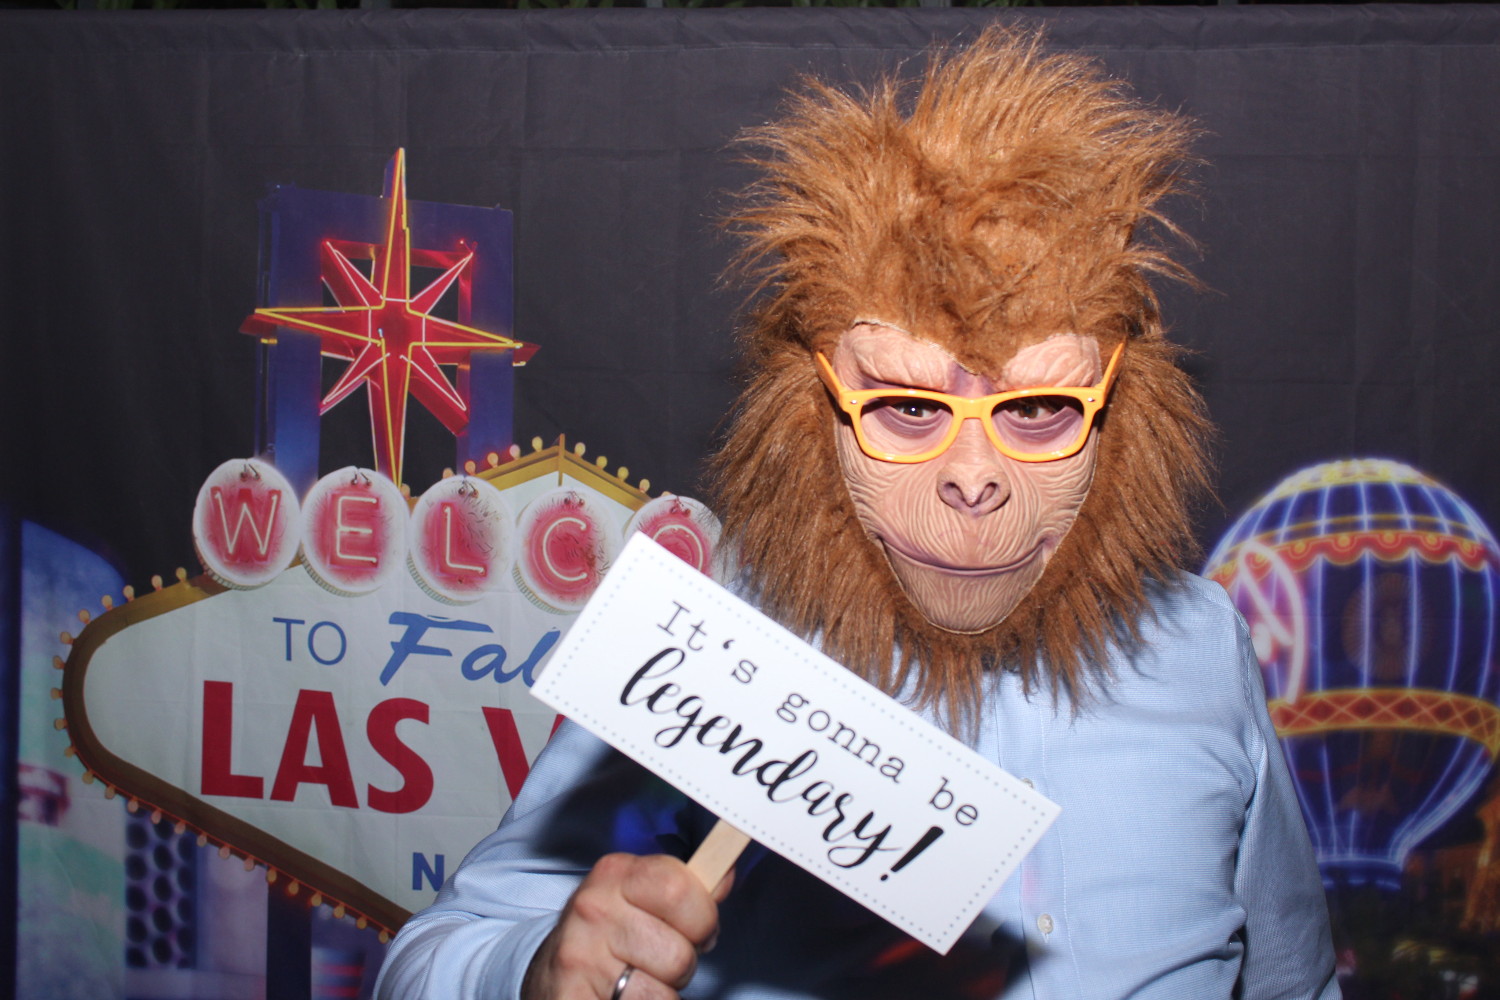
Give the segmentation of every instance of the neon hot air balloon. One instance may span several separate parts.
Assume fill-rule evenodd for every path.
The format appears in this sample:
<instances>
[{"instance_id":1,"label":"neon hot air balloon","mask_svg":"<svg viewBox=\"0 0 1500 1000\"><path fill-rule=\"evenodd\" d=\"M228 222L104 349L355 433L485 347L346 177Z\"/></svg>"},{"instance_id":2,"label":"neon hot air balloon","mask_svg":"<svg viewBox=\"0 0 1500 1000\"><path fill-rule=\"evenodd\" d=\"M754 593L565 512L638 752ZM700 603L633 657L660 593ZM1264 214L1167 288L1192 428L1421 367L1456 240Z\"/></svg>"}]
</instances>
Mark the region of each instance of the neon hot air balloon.
<instances>
[{"instance_id":1,"label":"neon hot air balloon","mask_svg":"<svg viewBox=\"0 0 1500 1000\"><path fill-rule=\"evenodd\" d=\"M1325 880L1398 886L1408 852L1445 822L1481 787L1500 747L1497 604L1500 600L1500 546L1476 513L1452 491L1409 466L1384 460L1350 460L1317 465L1290 475L1240 517L1213 551L1204 574L1224 585L1247 622L1264 675L1271 714L1282 741Z\"/></svg>"}]
</instances>

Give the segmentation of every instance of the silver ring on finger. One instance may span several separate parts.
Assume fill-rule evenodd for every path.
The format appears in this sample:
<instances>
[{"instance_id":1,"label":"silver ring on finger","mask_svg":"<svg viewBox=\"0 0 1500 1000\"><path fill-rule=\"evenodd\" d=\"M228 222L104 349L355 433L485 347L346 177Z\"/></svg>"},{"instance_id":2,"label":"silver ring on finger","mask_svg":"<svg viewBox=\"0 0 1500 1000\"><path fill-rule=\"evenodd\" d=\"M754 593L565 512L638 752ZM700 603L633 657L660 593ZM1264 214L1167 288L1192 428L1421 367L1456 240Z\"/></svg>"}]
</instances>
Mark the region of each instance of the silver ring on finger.
<instances>
[{"instance_id":1,"label":"silver ring on finger","mask_svg":"<svg viewBox=\"0 0 1500 1000\"><path fill-rule=\"evenodd\" d=\"M614 985L612 992L610 996L610 1000L621 1000L628 983L632 975L635 970L633 966L627 963L622 970Z\"/></svg>"}]
</instances>

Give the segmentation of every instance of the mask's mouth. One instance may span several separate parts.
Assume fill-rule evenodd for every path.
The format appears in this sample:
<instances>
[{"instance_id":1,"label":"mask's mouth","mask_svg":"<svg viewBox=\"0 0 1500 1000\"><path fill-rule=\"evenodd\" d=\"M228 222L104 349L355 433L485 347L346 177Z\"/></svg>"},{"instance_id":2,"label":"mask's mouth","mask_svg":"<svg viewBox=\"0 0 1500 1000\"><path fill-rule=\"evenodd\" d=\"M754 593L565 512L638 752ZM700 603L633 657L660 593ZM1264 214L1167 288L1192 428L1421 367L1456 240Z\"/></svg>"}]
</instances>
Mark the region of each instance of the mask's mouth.
<instances>
[{"instance_id":1,"label":"mask's mouth","mask_svg":"<svg viewBox=\"0 0 1500 1000\"><path fill-rule=\"evenodd\" d=\"M890 556L916 566L954 576L979 578L1009 573L1028 566L1049 554L1053 548L1050 537L1042 537L1037 544L1017 558L1004 564L978 567L959 566L912 552L887 538L883 537L879 540Z\"/></svg>"}]
</instances>

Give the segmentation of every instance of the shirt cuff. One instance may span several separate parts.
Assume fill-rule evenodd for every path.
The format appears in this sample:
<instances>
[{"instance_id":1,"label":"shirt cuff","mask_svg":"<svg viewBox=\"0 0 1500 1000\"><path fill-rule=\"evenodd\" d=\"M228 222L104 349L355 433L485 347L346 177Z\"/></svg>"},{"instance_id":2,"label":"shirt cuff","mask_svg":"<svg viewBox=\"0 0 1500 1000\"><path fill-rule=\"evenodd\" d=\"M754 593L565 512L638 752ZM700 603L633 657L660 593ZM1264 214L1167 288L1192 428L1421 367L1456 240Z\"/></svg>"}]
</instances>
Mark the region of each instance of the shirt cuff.
<instances>
[{"instance_id":1,"label":"shirt cuff","mask_svg":"<svg viewBox=\"0 0 1500 1000\"><path fill-rule=\"evenodd\" d=\"M503 985L503 993L497 994L508 1000L520 1000L520 991L533 957L545 939L558 924L559 914L547 914L516 924L505 935L503 947L497 948L493 954L490 975L493 981Z\"/></svg>"}]
</instances>

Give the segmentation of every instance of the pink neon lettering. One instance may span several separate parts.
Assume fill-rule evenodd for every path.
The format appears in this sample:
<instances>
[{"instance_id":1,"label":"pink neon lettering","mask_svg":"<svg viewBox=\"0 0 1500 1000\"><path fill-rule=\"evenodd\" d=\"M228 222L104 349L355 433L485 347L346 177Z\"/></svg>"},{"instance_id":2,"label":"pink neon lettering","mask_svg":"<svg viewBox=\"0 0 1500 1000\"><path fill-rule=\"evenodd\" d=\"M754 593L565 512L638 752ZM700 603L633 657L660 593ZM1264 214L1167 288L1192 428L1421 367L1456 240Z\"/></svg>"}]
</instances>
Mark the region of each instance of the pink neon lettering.
<instances>
[{"instance_id":1,"label":"pink neon lettering","mask_svg":"<svg viewBox=\"0 0 1500 1000\"><path fill-rule=\"evenodd\" d=\"M335 498L335 534L334 557L339 561L378 564L379 560L378 556L345 551L345 536L355 536L365 539L371 538L375 533L373 528L350 523L346 518L346 504L353 503L373 505L378 512L379 499L372 496L341 494ZM373 515L375 511L360 512L354 511L347 511L350 515L356 513Z\"/></svg>"},{"instance_id":2,"label":"pink neon lettering","mask_svg":"<svg viewBox=\"0 0 1500 1000\"><path fill-rule=\"evenodd\" d=\"M222 535L225 546L225 559L239 558L239 541L243 527L248 523L255 540L256 552L251 558L258 560L266 560L272 537L272 532L279 508L280 491L270 489L268 510L264 520L264 527L256 522L251 510L253 503L252 491L247 487L239 488L234 495L237 511L233 528L229 527L229 520L222 488L215 486L210 492L217 507Z\"/></svg>"}]
</instances>

